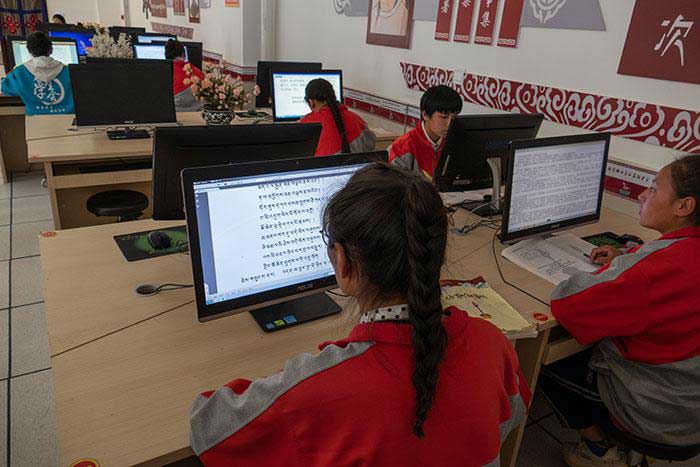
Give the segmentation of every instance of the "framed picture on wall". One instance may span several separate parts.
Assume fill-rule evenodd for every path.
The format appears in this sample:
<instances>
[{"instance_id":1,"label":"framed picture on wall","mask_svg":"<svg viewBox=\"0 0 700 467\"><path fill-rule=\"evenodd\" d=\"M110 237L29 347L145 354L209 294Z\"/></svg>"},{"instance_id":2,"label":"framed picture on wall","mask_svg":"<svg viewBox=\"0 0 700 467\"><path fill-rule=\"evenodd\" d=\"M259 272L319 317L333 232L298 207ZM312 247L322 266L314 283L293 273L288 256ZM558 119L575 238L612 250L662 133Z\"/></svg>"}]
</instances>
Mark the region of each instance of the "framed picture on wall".
<instances>
[{"instance_id":1,"label":"framed picture on wall","mask_svg":"<svg viewBox=\"0 0 700 467\"><path fill-rule=\"evenodd\" d=\"M200 7L199 0L189 0L189 21L192 23L200 23Z\"/></svg>"},{"instance_id":2,"label":"framed picture on wall","mask_svg":"<svg viewBox=\"0 0 700 467\"><path fill-rule=\"evenodd\" d=\"M401 48L410 48L413 24L414 4L414 0L370 0L368 6L368 17L366 43L370 44Z\"/></svg>"}]
</instances>

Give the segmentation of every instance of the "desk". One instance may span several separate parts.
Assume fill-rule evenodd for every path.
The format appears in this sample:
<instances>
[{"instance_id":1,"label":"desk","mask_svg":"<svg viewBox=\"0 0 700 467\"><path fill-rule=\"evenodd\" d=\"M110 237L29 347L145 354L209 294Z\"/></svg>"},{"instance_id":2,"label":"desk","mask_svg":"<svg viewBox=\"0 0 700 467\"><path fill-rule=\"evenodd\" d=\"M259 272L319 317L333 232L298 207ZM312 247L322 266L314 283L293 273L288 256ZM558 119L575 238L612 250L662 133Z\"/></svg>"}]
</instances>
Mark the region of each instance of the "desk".
<instances>
[{"instance_id":1,"label":"desk","mask_svg":"<svg viewBox=\"0 0 700 467\"><path fill-rule=\"evenodd\" d=\"M90 173L81 173L79 168L122 159L151 159L153 139L111 141L103 131L86 130L70 131L74 115L57 115L27 117L26 134L29 162L43 164L48 186L55 229L62 229L113 222L112 218L98 218L86 211L85 204L88 197L107 189L131 189L141 191L149 197L149 207L143 217L152 216L151 190L152 169L127 170ZM177 114L178 122L184 125L205 125L199 112L183 112ZM399 135L378 127L376 149L385 149ZM254 120L236 118L233 124L248 124Z\"/></svg>"},{"instance_id":2,"label":"desk","mask_svg":"<svg viewBox=\"0 0 700 467\"><path fill-rule=\"evenodd\" d=\"M29 169L29 165L27 161L27 152L25 138L25 109L22 101L18 97L8 96L0 94L0 184L4 183L7 179L3 177L3 173L8 175L13 171L25 171Z\"/></svg>"},{"instance_id":3,"label":"desk","mask_svg":"<svg viewBox=\"0 0 700 467\"><path fill-rule=\"evenodd\" d=\"M198 324L192 289L176 290L150 297L137 296L132 290L140 283L192 283L190 258L185 255L173 255L127 264L111 237L115 235L182 224L149 220L60 231L40 238L43 269L45 304L51 348L61 465L68 465L79 458L94 457L103 465L147 464L158 465L191 456L188 439L188 409L195 396L203 390L218 388L235 377L258 378L278 371L286 359L300 352L315 352L317 343L344 337L355 322L348 312L268 335L262 332L248 313ZM448 258L443 271L443 278L471 278L480 274L527 319L540 312L550 318L538 326L541 332L537 339L522 339L515 344L527 382L534 389L551 328L556 325L545 306L500 281L491 250L494 230L482 228L466 236L449 235ZM581 235L609 230L632 233L651 240L655 235L638 227L635 219L605 210L600 224L578 228L575 233ZM499 257L506 278L545 300L554 287ZM525 424L510 436L502 451L503 466L514 465ZM456 225L466 221L466 213L456 214Z\"/></svg>"}]
</instances>

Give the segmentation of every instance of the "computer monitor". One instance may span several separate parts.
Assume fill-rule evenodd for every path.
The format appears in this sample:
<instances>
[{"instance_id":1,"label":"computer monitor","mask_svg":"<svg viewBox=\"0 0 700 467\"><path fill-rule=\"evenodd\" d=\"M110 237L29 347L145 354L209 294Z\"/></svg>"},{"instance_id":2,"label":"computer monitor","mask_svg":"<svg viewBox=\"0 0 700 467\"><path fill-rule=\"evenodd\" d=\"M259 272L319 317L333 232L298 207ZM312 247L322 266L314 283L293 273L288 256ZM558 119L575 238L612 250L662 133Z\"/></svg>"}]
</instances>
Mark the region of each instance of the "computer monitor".
<instances>
[{"instance_id":1,"label":"computer monitor","mask_svg":"<svg viewBox=\"0 0 700 467\"><path fill-rule=\"evenodd\" d=\"M439 191L444 192L477 190L492 187L492 205L480 201L464 206L468 209L480 207L476 214L485 215L492 215L500 212L500 186L503 179L502 173L508 161L506 157L510 141L522 139L532 139L536 137L544 117L542 114L488 114L484 115L461 115L454 118L450 127L434 172L433 180Z\"/></svg>"},{"instance_id":2,"label":"computer monitor","mask_svg":"<svg viewBox=\"0 0 700 467\"><path fill-rule=\"evenodd\" d=\"M324 70L320 72L291 73L279 72L272 72L272 85L273 117L274 121L294 121L300 119L311 111L305 100L305 88L310 81L321 78L330 82L335 92L337 99L342 102L342 71L338 70Z\"/></svg>"},{"instance_id":3,"label":"computer monitor","mask_svg":"<svg viewBox=\"0 0 700 467\"><path fill-rule=\"evenodd\" d=\"M274 331L309 320L339 312L340 308L322 291L335 287L336 281L321 233L321 213L329 198L342 188L356 171L375 160L386 160L387 152L382 152L189 169L185 169L182 174L196 300L199 321L206 321L226 315L255 310L251 313L264 331Z\"/></svg>"},{"instance_id":4,"label":"computer monitor","mask_svg":"<svg viewBox=\"0 0 700 467\"><path fill-rule=\"evenodd\" d=\"M271 96L271 73L276 72L313 72L322 70L322 64L315 62L293 62L271 61L258 61L257 67L256 82L260 90L260 94L256 98L256 108L270 108L272 103Z\"/></svg>"},{"instance_id":5,"label":"computer monitor","mask_svg":"<svg viewBox=\"0 0 700 467\"><path fill-rule=\"evenodd\" d=\"M110 26L109 29L109 34L115 41L119 39L120 34L125 34L132 44L137 42L138 35L146 32L146 29L142 27L111 26Z\"/></svg>"},{"instance_id":6,"label":"computer monitor","mask_svg":"<svg viewBox=\"0 0 700 467\"><path fill-rule=\"evenodd\" d=\"M75 40L78 48L78 52L79 56L86 56L87 54L86 49L92 46L92 39L95 33L96 32L92 29L85 28L74 25L65 25L53 24L48 26L48 35L52 38L67 38Z\"/></svg>"},{"instance_id":7,"label":"computer monitor","mask_svg":"<svg viewBox=\"0 0 700 467\"><path fill-rule=\"evenodd\" d=\"M177 39L177 36L172 34L160 33L138 33L136 42L144 44L146 43L159 42L166 42L170 39Z\"/></svg>"},{"instance_id":8,"label":"computer monitor","mask_svg":"<svg viewBox=\"0 0 700 467\"><path fill-rule=\"evenodd\" d=\"M79 63L78 49L75 40L71 39L58 39L52 39L53 47L53 51L51 57L67 65ZM27 37L18 37L12 36L7 38L8 50L8 65L10 70L16 66L24 63L33 57L27 49Z\"/></svg>"},{"instance_id":9,"label":"computer monitor","mask_svg":"<svg viewBox=\"0 0 700 467\"><path fill-rule=\"evenodd\" d=\"M150 43L144 44L138 43L132 45L134 53L134 57L138 59L149 59L164 60L166 59L165 52L165 45L158 43Z\"/></svg>"},{"instance_id":10,"label":"computer monitor","mask_svg":"<svg viewBox=\"0 0 700 467\"><path fill-rule=\"evenodd\" d=\"M203 63L203 43L197 42L181 41L185 49L186 53L186 57L187 61L201 70Z\"/></svg>"},{"instance_id":11,"label":"computer monitor","mask_svg":"<svg viewBox=\"0 0 700 467\"><path fill-rule=\"evenodd\" d=\"M139 125L152 125L176 122L172 77L172 61L162 60L131 60L127 62L107 62L70 65L69 69L74 97L76 121L78 127L131 127ZM111 138L122 138L124 133L108 133Z\"/></svg>"},{"instance_id":12,"label":"computer monitor","mask_svg":"<svg viewBox=\"0 0 700 467\"><path fill-rule=\"evenodd\" d=\"M507 174L506 193L500 238L502 242L507 243L533 236L545 234L579 225L599 221L610 140L610 133L592 134L512 142L508 155L511 160Z\"/></svg>"},{"instance_id":13,"label":"computer monitor","mask_svg":"<svg viewBox=\"0 0 700 467\"><path fill-rule=\"evenodd\" d=\"M184 168L240 163L257 162L269 160L313 157L322 129L321 124L267 125L252 125L208 126L191 126L171 128L157 128L154 133L153 168L153 218L157 220L185 219L180 178L180 173Z\"/></svg>"}]
</instances>

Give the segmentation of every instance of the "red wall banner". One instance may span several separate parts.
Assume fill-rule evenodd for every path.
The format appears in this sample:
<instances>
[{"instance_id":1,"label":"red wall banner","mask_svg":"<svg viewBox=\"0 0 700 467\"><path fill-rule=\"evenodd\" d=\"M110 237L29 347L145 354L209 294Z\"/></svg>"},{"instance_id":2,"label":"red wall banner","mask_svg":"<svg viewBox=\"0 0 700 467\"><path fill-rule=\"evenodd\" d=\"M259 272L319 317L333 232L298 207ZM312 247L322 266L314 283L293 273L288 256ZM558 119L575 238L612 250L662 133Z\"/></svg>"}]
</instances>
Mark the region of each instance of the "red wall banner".
<instances>
[{"instance_id":1,"label":"red wall banner","mask_svg":"<svg viewBox=\"0 0 700 467\"><path fill-rule=\"evenodd\" d=\"M481 0L479 12L477 19L477 24L474 42L480 44L489 45L493 43L493 36L498 8L500 0Z\"/></svg>"},{"instance_id":2,"label":"red wall banner","mask_svg":"<svg viewBox=\"0 0 700 467\"><path fill-rule=\"evenodd\" d=\"M621 74L700 84L700 0L637 0L632 17L625 46L618 71Z\"/></svg>"},{"instance_id":3,"label":"red wall banner","mask_svg":"<svg viewBox=\"0 0 700 467\"><path fill-rule=\"evenodd\" d=\"M447 41L449 40L449 35L452 23L453 9L454 0L437 0L438 2L435 37L436 40Z\"/></svg>"},{"instance_id":4,"label":"red wall banner","mask_svg":"<svg viewBox=\"0 0 700 467\"><path fill-rule=\"evenodd\" d=\"M456 42L461 42L466 43L470 42L470 36L476 0L459 0L457 7L458 7L456 25L453 40Z\"/></svg>"},{"instance_id":5,"label":"red wall banner","mask_svg":"<svg viewBox=\"0 0 700 467\"><path fill-rule=\"evenodd\" d=\"M499 36L497 43L498 46L515 48L517 45L518 36L520 28L520 24L524 5L524 0L505 0L505 5L501 20L501 24Z\"/></svg>"}]
</instances>

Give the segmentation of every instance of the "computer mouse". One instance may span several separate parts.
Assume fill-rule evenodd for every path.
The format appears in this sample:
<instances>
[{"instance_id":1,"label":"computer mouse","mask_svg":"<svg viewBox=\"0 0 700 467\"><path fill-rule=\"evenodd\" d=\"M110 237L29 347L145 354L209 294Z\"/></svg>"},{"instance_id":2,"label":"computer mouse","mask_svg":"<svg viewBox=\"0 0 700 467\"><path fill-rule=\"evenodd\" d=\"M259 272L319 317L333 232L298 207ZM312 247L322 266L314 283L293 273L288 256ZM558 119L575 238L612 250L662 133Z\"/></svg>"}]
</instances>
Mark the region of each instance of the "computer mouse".
<instances>
[{"instance_id":1,"label":"computer mouse","mask_svg":"<svg viewBox=\"0 0 700 467\"><path fill-rule=\"evenodd\" d=\"M149 233L147 237L149 243L153 249L157 250L161 250L166 249L171 247L172 243L171 239L168 234L161 231L156 230Z\"/></svg>"}]
</instances>

